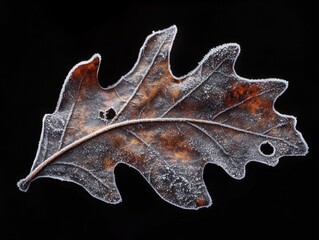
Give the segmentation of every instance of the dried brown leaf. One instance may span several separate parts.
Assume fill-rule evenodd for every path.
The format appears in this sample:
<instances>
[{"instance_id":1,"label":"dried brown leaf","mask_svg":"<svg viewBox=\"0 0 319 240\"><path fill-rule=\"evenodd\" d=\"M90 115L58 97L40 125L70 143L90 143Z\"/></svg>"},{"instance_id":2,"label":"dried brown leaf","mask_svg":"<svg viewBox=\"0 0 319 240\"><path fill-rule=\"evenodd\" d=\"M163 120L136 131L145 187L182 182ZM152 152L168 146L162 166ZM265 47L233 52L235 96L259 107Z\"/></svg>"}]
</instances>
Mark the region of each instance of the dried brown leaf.
<instances>
[{"instance_id":1,"label":"dried brown leaf","mask_svg":"<svg viewBox=\"0 0 319 240\"><path fill-rule=\"evenodd\" d=\"M167 29L155 32L148 36L140 51L138 59L132 70L124 76L113 86L103 89L98 82L98 73L101 57L97 53L89 60L77 64L70 72L65 80L55 112L44 116L41 138L38 151L29 175L18 183L20 190L26 191L33 180L43 176L76 183L82 186L93 196L108 203L120 203L121 197L115 182L114 169L118 163L124 163L138 170L161 197L168 202L182 208L193 209L210 206L212 201L203 180L203 169L208 162L222 167L233 178L240 179L244 177L246 164L252 160L273 166L277 164L280 157L305 155L309 149L301 134L296 129L296 119L292 116L282 115L274 109L275 100L284 92L288 85L286 81L277 79L249 80L238 76L233 69L240 50L238 44L225 44L211 50L193 71L184 76L178 78L172 75L169 63L170 52L177 29L173 26ZM270 152L265 152L262 147L267 144L271 147Z\"/></svg>"}]
</instances>

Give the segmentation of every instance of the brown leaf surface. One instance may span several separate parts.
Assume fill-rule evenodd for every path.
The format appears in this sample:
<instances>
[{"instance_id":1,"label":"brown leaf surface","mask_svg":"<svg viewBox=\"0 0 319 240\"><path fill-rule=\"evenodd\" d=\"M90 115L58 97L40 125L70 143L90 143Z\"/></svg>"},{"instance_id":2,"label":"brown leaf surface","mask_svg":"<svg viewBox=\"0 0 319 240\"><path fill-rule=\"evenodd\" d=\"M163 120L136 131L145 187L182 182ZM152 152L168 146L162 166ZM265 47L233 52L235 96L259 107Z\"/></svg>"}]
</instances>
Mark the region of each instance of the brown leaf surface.
<instances>
[{"instance_id":1,"label":"brown leaf surface","mask_svg":"<svg viewBox=\"0 0 319 240\"><path fill-rule=\"evenodd\" d=\"M287 82L279 79L249 80L235 75L234 64L241 48L236 44L225 44L211 50L193 71L179 78L172 75L169 63L169 56L177 29L173 26L167 29L155 32L148 36L140 51L138 59L132 70L120 79L115 85L105 89L101 88L98 82L98 73L101 57L97 53L89 60L77 64L70 72L65 80L55 112L44 116L41 138L38 151L29 175L18 183L19 189L26 192L31 181L40 177L48 177L73 182L82 186L93 196L108 203L117 203L122 200L115 183L114 169L118 163L124 163L137 169L161 197L168 202L182 208L193 209L210 206L211 199L203 180L203 169L208 162L222 167L231 177L239 179L244 177L246 164L252 160L274 166L282 156L305 155L309 149L301 134L296 129L296 119L291 116L283 115L274 110L274 102L287 88ZM271 147L270 152L263 152L262 147L266 143Z\"/></svg>"}]
</instances>

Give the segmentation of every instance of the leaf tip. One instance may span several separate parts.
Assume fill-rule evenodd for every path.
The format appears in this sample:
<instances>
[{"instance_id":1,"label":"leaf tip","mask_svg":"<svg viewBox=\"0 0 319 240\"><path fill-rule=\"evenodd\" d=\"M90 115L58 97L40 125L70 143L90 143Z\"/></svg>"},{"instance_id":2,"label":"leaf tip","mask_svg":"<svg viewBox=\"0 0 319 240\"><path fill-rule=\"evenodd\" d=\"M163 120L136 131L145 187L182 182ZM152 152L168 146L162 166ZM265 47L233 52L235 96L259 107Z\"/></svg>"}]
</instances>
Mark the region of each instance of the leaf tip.
<instances>
[{"instance_id":1,"label":"leaf tip","mask_svg":"<svg viewBox=\"0 0 319 240\"><path fill-rule=\"evenodd\" d=\"M167 28L167 30L173 32L177 32L177 27L174 23L174 25L171 25L171 26Z\"/></svg>"},{"instance_id":2,"label":"leaf tip","mask_svg":"<svg viewBox=\"0 0 319 240\"><path fill-rule=\"evenodd\" d=\"M283 92L288 88L289 84L289 82L287 80L275 78L272 78L271 81L273 81L277 83L278 87L279 88L283 90Z\"/></svg>"},{"instance_id":3,"label":"leaf tip","mask_svg":"<svg viewBox=\"0 0 319 240\"><path fill-rule=\"evenodd\" d=\"M93 69L97 71L100 65L101 59L101 55L97 53L95 53L87 62L88 66L87 67L88 69L92 69L93 71Z\"/></svg>"},{"instance_id":4,"label":"leaf tip","mask_svg":"<svg viewBox=\"0 0 319 240\"><path fill-rule=\"evenodd\" d=\"M102 58L100 54L99 53L95 53L90 59L90 60L87 61L89 62L93 62L91 63L99 64L100 63Z\"/></svg>"},{"instance_id":5,"label":"leaf tip","mask_svg":"<svg viewBox=\"0 0 319 240\"><path fill-rule=\"evenodd\" d=\"M96 53L96 54L93 55L89 60L83 61L77 64L72 68L67 77L67 80L70 79L78 80L78 82L82 81L84 77L84 76L88 76L87 79L93 82L98 82L97 79L97 75L99 70L101 59L101 55Z\"/></svg>"},{"instance_id":6,"label":"leaf tip","mask_svg":"<svg viewBox=\"0 0 319 240\"><path fill-rule=\"evenodd\" d=\"M200 65L210 59L217 58L217 57L223 59L228 58L233 60L233 62L235 61L240 53L240 45L236 43L226 43L228 44L223 44L213 48L204 56L203 60L199 63Z\"/></svg>"},{"instance_id":7,"label":"leaf tip","mask_svg":"<svg viewBox=\"0 0 319 240\"><path fill-rule=\"evenodd\" d=\"M165 34L163 35L172 36L173 34L173 38L171 39L174 39L175 34L176 36L177 30L177 26L175 25L173 25L169 27L168 28L153 32L152 36L153 35L160 35Z\"/></svg>"},{"instance_id":8,"label":"leaf tip","mask_svg":"<svg viewBox=\"0 0 319 240\"><path fill-rule=\"evenodd\" d=\"M221 48L223 48L227 50L233 58L237 58L240 53L241 49L239 44L235 43L229 43L221 45Z\"/></svg>"}]
</instances>

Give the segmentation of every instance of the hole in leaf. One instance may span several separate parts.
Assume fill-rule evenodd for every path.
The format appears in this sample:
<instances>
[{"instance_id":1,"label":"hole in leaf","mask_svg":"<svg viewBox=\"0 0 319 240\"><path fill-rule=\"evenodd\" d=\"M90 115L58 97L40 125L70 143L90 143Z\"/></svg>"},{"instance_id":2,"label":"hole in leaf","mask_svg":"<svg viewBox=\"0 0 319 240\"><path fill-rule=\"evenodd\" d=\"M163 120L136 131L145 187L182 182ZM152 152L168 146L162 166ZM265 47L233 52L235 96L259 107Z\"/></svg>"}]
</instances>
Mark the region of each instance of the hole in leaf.
<instances>
[{"instance_id":1,"label":"hole in leaf","mask_svg":"<svg viewBox=\"0 0 319 240\"><path fill-rule=\"evenodd\" d=\"M107 119L109 120L113 119L116 115L116 113L114 109L112 108L111 108L107 110L105 114Z\"/></svg>"},{"instance_id":2,"label":"hole in leaf","mask_svg":"<svg viewBox=\"0 0 319 240\"><path fill-rule=\"evenodd\" d=\"M268 156L273 156L275 152L275 149L273 145L267 141L262 143L261 142L259 149L260 147L260 151L263 155Z\"/></svg>"},{"instance_id":3,"label":"hole in leaf","mask_svg":"<svg viewBox=\"0 0 319 240\"><path fill-rule=\"evenodd\" d=\"M104 111L100 111L99 113L99 117L103 119L105 118Z\"/></svg>"}]
</instances>

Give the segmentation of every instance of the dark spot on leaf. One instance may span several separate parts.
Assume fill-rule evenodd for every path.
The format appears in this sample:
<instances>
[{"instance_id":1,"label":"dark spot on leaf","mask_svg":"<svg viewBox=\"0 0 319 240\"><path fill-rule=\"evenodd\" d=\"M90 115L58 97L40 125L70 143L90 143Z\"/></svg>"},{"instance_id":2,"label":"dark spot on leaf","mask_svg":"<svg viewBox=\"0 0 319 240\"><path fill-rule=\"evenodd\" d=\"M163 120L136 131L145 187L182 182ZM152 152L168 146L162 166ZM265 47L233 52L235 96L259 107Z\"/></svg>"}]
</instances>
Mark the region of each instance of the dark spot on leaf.
<instances>
[{"instance_id":1,"label":"dark spot on leaf","mask_svg":"<svg viewBox=\"0 0 319 240\"><path fill-rule=\"evenodd\" d=\"M100 111L99 113L99 117L103 119L105 118L104 111Z\"/></svg>"}]
</instances>

